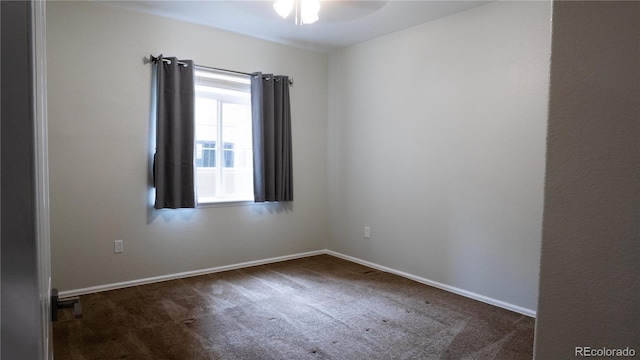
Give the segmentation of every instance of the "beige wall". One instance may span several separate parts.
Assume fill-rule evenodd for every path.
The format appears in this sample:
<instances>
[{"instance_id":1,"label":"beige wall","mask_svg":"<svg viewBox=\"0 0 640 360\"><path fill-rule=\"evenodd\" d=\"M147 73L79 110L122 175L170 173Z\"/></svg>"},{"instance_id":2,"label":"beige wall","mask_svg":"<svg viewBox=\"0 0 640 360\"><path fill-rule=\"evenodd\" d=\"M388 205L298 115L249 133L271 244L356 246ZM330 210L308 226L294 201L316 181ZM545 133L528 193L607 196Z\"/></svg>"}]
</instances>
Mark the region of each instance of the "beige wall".
<instances>
[{"instance_id":1,"label":"beige wall","mask_svg":"<svg viewBox=\"0 0 640 360\"><path fill-rule=\"evenodd\" d=\"M537 296L539 256L542 216L550 41L550 2L498 2L367 42L330 55L329 139L330 249L515 306L527 313L535 313ZM371 226L371 239L364 239L363 226Z\"/></svg>"},{"instance_id":2,"label":"beige wall","mask_svg":"<svg viewBox=\"0 0 640 360\"><path fill-rule=\"evenodd\" d=\"M535 353L537 359L566 359L575 357L575 347L634 349L637 357L640 350L640 228L640 135L640 2L571 2L559 1L554 3L550 98L545 201Z\"/></svg>"},{"instance_id":3,"label":"beige wall","mask_svg":"<svg viewBox=\"0 0 640 360\"><path fill-rule=\"evenodd\" d=\"M63 291L208 268L322 249L328 235L326 169L327 56L168 19L87 2L47 2L48 82L52 263L53 285ZM249 72L258 71L286 74L296 79L291 91L292 99L295 201L291 206L257 205L208 208L174 211L155 211L150 208L149 170L150 102L152 66L142 61L151 54L161 54L194 60L197 64ZM117 239L124 240L124 254L114 254L112 242Z\"/></svg>"}]
</instances>

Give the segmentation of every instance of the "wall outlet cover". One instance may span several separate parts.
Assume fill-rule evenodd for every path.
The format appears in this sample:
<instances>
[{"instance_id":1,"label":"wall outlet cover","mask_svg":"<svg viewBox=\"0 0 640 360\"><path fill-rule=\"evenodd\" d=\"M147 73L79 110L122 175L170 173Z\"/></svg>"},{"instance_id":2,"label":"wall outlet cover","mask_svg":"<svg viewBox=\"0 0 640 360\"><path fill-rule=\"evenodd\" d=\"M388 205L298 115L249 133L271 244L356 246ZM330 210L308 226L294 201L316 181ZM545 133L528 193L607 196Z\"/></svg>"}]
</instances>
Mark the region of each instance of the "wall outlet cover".
<instances>
[{"instance_id":1,"label":"wall outlet cover","mask_svg":"<svg viewBox=\"0 0 640 360\"><path fill-rule=\"evenodd\" d=\"M122 253L124 249L123 248L123 240L115 240L114 243L114 252L117 253Z\"/></svg>"}]
</instances>

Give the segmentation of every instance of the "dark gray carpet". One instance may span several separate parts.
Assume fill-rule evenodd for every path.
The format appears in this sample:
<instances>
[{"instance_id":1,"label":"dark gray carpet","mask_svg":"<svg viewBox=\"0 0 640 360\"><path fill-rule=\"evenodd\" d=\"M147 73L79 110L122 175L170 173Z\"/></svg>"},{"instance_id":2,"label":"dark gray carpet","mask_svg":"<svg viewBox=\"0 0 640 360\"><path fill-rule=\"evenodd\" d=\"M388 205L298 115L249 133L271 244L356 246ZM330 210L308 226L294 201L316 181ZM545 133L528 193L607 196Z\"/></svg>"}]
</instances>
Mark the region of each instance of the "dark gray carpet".
<instances>
[{"instance_id":1,"label":"dark gray carpet","mask_svg":"<svg viewBox=\"0 0 640 360\"><path fill-rule=\"evenodd\" d=\"M528 317L327 255L322 255L267 265L81 296L84 316L81 320L73 319L69 309L59 312L60 320L54 324L54 354L56 360L75 359L91 360L102 359L411 359L532 359L534 320Z\"/></svg>"}]
</instances>

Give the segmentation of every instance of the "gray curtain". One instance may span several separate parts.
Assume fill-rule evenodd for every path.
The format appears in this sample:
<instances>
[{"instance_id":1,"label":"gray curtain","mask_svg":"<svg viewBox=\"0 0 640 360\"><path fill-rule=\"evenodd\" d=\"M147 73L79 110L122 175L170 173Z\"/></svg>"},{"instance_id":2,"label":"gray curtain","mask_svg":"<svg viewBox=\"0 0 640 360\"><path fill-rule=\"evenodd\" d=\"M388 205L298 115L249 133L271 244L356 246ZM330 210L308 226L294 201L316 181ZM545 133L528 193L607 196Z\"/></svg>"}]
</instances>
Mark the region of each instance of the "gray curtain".
<instances>
[{"instance_id":1,"label":"gray curtain","mask_svg":"<svg viewBox=\"0 0 640 360\"><path fill-rule=\"evenodd\" d=\"M156 60L156 80L157 84L156 113L156 152L154 158L154 181L156 189L155 204L155 209L170 208L195 208L194 171L194 127L195 97L193 60L179 60L173 57L165 58L161 55Z\"/></svg>"},{"instance_id":2,"label":"gray curtain","mask_svg":"<svg viewBox=\"0 0 640 360\"><path fill-rule=\"evenodd\" d=\"M252 120L253 124L254 182L254 202L277 202L293 200L292 160L291 123L289 91L289 78L285 76L257 73L251 75Z\"/></svg>"}]
</instances>

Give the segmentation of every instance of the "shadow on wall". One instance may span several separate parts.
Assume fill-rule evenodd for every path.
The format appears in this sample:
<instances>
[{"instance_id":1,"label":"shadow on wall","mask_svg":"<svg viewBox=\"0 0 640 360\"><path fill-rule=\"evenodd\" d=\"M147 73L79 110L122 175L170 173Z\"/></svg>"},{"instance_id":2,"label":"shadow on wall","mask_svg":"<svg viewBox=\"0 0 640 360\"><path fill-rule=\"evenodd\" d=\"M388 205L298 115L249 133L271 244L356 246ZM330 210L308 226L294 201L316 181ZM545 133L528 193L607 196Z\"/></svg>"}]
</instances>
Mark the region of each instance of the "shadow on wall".
<instances>
[{"instance_id":1,"label":"shadow on wall","mask_svg":"<svg viewBox=\"0 0 640 360\"><path fill-rule=\"evenodd\" d=\"M266 213L273 214L277 214L293 212L293 202L266 202L264 203L255 203L249 206L249 211L254 214L261 215Z\"/></svg>"},{"instance_id":2,"label":"shadow on wall","mask_svg":"<svg viewBox=\"0 0 640 360\"><path fill-rule=\"evenodd\" d=\"M169 222L178 217L186 221L194 217L198 208L190 209L163 209L159 210L154 208L155 190L151 183L148 188L147 215L147 224L152 224L158 217L162 218L165 222ZM271 202L259 203L240 202L236 203L229 203L217 205L210 205L209 208L221 207L242 206L247 208L247 212L254 215L275 214L280 214L293 212L293 202ZM200 209L206 209L207 205Z\"/></svg>"}]
</instances>

